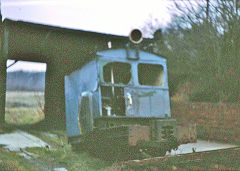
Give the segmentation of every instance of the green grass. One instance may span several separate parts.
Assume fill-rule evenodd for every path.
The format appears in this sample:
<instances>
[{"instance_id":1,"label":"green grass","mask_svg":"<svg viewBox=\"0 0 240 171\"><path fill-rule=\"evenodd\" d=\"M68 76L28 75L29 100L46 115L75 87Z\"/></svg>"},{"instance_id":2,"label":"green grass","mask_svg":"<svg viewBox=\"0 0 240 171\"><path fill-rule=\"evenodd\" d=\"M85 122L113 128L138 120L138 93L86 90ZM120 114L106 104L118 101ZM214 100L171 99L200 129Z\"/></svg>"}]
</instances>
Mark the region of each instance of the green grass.
<instances>
[{"instance_id":1,"label":"green grass","mask_svg":"<svg viewBox=\"0 0 240 171\"><path fill-rule=\"evenodd\" d=\"M44 119L43 107L44 105L44 93L40 92L7 92L6 97L6 110L5 108L6 113L5 118L6 116L6 123L14 124L18 125L31 124L35 123Z\"/></svg>"},{"instance_id":2,"label":"green grass","mask_svg":"<svg viewBox=\"0 0 240 171\"><path fill-rule=\"evenodd\" d=\"M0 170L3 171L25 171L36 170L34 166L30 163L23 157L18 155L14 152L10 152L3 148L0 148Z\"/></svg>"},{"instance_id":3,"label":"green grass","mask_svg":"<svg viewBox=\"0 0 240 171\"><path fill-rule=\"evenodd\" d=\"M102 170L107 167L112 167L113 163L102 160L98 158L95 158L89 155L88 153L84 152L78 152L72 151L71 145L67 143L67 139L64 131L51 131L51 133L57 135L55 136L48 136L50 135L40 133L36 131L31 131L32 134L34 134L39 137L50 145L50 149L46 148L28 148L27 151L32 153L37 154L43 163L56 163L56 164L69 170L84 171L89 171Z\"/></svg>"},{"instance_id":4,"label":"green grass","mask_svg":"<svg viewBox=\"0 0 240 171\"><path fill-rule=\"evenodd\" d=\"M8 123L15 124L19 124L19 125L35 123L43 119L44 119L44 115L39 111L35 108L31 108L20 107L16 108L6 108L6 122Z\"/></svg>"},{"instance_id":5,"label":"green grass","mask_svg":"<svg viewBox=\"0 0 240 171\"><path fill-rule=\"evenodd\" d=\"M52 170L55 168L63 167L68 170L75 171L96 171L101 170L110 171L114 170L116 163L111 162L102 160L94 157L83 151L81 152L72 150L71 144L68 144L66 134L64 130L50 130L47 132L43 132L38 130L32 129L23 129L23 131L26 131L38 137L50 145L50 148L45 147L39 148L40 147L27 148L26 151L33 153L39 157L35 158L32 158L32 161L29 161L22 157L17 155L16 152L11 152L4 149L0 147L0 170L15 170L23 171L28 170L39 170L43 169ZM13 127L11 131L15 130ZM104 168L108 168L107 170Z\"/></svg>"}]
</instances>

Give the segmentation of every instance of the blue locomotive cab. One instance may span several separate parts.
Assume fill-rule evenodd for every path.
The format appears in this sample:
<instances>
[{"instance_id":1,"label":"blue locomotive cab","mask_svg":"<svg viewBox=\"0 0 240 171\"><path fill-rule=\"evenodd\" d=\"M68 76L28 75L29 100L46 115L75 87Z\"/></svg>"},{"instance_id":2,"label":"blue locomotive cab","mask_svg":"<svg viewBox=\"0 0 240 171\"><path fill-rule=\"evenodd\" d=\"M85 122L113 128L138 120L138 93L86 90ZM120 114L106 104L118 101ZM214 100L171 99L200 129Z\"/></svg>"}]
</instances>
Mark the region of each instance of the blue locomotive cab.
<instances>
[{"instance_id":1,"label":"blue locomotive cab","mask_svg":"<svg viewBox=\"0 0 240 171\"><path fill-rule=\"evenodd\" d=\"M120 49L109 50L98 53L99 82L100 106L101 116L118 117L128 117L151 118L149 117L163 118L171 116L170 109L170 104L168 87L167 74L166 59L160 57L143 51ZM138 60L131 60L136 58Z\"/></svg>"},{"instance_id":2,"label":"blue locomotive cab","mask_svg":"<svg viewBox=\"0 0 240 171\"><path fill-rule=\"evenodd\" d=\"M149 152L161 151L163 155L164 153L178 146L176 135L176 120L171 118L169 93L168 84L166 59L157 55L143 51L137 48L124 48L120 49L110 49L103 51L97 53L95 58L84 65L76 71L65 77L66 121L67 134L70 144L85 144L81 146L100 147L96 149L102 149L108 146L114 146L114 149L120 149L128 153L130 149L135 151L141 148L145 149ZM142 41L141 33L135 29L130 36L130 40L136 44ZM113 148L109 149L110 154Z\"/></svg>"},{"instance_id":3,"label":"blue locomotive cab","mask_svg":"<svg viewBox=\"0 0 240 171\"><path fill-rule=\"evenodd\" d=\"M65 82L67 133L69 139L71 143L78 142L83 134L87 134L96 128L108 128L126 125L141 125L151 127L151 139L159 140L163 139L163 128L170 125L171 133L176 135L176 120L171 119L169 93L168 84L166 59L150 53L135 49L112 49L98 52L96 58L86 64L78 70L65 77Z\"/></svg>"}]
</instances>

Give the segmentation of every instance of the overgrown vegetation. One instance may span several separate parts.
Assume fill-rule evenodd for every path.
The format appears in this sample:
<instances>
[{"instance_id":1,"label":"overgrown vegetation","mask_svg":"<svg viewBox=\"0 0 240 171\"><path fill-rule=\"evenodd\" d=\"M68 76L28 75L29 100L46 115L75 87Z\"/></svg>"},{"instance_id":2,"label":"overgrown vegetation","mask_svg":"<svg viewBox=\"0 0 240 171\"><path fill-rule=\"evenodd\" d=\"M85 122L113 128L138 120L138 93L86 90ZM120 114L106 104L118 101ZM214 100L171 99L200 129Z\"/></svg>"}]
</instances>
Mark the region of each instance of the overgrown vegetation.
<instances>
[{"instance_id":1,"label":"overgrown vegetation","mask_svg":"<svg viewBox=\"0 0 240 171\"><path fill-rule=\"evenodd\" d=\"M239 117L240 109L240 104L226 104L222 103L216 104L212 103L201 103L197 102L191 103L180 101L176 102L172 101L172 113L175 118L177 118L178 122L187 123L191 122L197 124L197 134L198 138L217 141L223 141L229 143L240 142L240 137L239 133L240 129L240 115Z\"/></svg>"},{"instance_id":2,"label":"overgrown vegetation","mask_svg":"<svg viewBox=\"0 0 240 171\"><path fill-rule=\"evenodd\" d=\"M188 100L189 94L190 96L194 88L194 84L188 83L179 86L179 89L171 99L171 108L172 116L177 119L178 122L184 124L193 123L197 123L197 134L198 138L202 139L227 142L228 143L240 142L240 137L239 133L240 127L240 104L236 103L225 103L221 102L217 103L201 102L192 102Z\"/></svg>"},{"instance_id":3,"label":"overgrown vegetation","mask_svg":"<svg viewBox=\"0 0 240 171\"><path fill-rule=\"evenodd\" d=\"M239 142L240 138L238 134L240 128L239 121L240 108L239 104L240 100L240 53L239 49L240 45L239 32L240 28L238 23L240 19L239 13L240 7L236 0L200 0L198 1L186 1L182 2L174 1L174 9L177 9L172 22L164 32L161 40L155 44L155 52L162 54L167 57L168 62L169 80L170 91L172 98L171 108L174 116L180 122L186 123L191 122L197 123L198 133L198 138L211 139L228 142ZM151 25L149 21L150 26L153 30L158 28Z\"/></svg>"},{"instance_id":4,"label":"overgrown vegetation","mask_svg":"<svg viewBox=\"0 0 240 171\"><path fill-rule=\"evenodd\" d=\"M84 171L87 170L91 171L100 170L109 167L109 170L112 170L112 164L114 168L115 167L113 162L108 162L91 156L86 152L77 152L73 150L70 144L68 144L66 135L65 128L59 130L55 130L48 125L40 125L40 121L44 118L43 107L44 102L43 93L31 92L7 92L6 107L6 124L0 129L0 133L12 132L17 129L25 131L37 136L50 145L50 148L27 148L26 151L30 152L38 156L37 158L33 158L29 161L15 152L10 152L0 147L0 170L17 170L21 171L30 170L52 170L55 168L59 168L63 167L69 170L80 170Z\"/></svg>"},{"instance_id":5,"label":"overgrown vegetation","mask_svg":"<svg viewBox=\"0 0 240 171\"><path fill-rule=\"evenodd\" d=\"M68 170L91 171L102 170L108 167L109 171L116 167L114 163L105 161L98 158L94 158L85 152L79 152L73 151L70 144L68 144L65 132L62 130L59 131L49 130L49 132L41 132L38 130L22 128L24 130L40 138L51 146L39 148L41 147L26 148L28 149L24 150L28 152L35 155L30 158L30 160L18 155L16 152L11 152L0 147L0 170L12 171L18 170L16 171L49 170L54 170L54 168L65 168Z\"/></svg>"},{"instance_id":6,"label":"overgrown vegetation","mask_svg":"<svg viewBox=\"0 0 240 171\"><path fill-rule=\"evenodd\" d=\"M93 171L102 169L110 166L114 163L108 162L107 162L98 158L94 158L87 153L85 152L81 152L73 151L70 144L68 144L65 132L63 131L55 131L51 130L50 133L40 133L37 131L31 131L31 132L39 137L50 145L50 148L37 148L39 147L32 148L28 148L27 151L38 155L39 161L49 167L50 170L55 168L50 168L54 166L55 166L67 168L67 170L80 170L84 171L86 170ZM48 163L53 163L49 165Z\"/></svg>"},{"instance_id":7,"label":"overgrown vegetation","mask_svg":"<svg viewBox=\"0 0 240 171\"><path fill-rule=\"evenodd\" d=\"M170 91L173 95L177 89L179 84L191 81L195 86L188 98L192 101L217 102L240 102L240 64L239 60L240 54L239 48L240 44L240 39L239 35L240 25L238 24L240 19L239 12L239 6L235 0L200 0L198 1L175 1L174 9L177 9L172 21L163 34L162 39L155 44L155 52L159 53L167 57L168 61L169 81ZM147 26L154 30L158 29L149 22Z\"/></svg>"},{"instance_id":8,"label":"overgrown vegetation","mask_svg":"<svg viewBox=\"0 0 240 171\"><path fill-rule=\"evenodd\" d=\"M36 170L33 165L32 165L25 159L21 156L18 155L14 152L9 152L9 151L2 148L0 148L0 170L3 171L15 171L15 170L19 171L32 170Z\"/></svg>"}]
</instances>

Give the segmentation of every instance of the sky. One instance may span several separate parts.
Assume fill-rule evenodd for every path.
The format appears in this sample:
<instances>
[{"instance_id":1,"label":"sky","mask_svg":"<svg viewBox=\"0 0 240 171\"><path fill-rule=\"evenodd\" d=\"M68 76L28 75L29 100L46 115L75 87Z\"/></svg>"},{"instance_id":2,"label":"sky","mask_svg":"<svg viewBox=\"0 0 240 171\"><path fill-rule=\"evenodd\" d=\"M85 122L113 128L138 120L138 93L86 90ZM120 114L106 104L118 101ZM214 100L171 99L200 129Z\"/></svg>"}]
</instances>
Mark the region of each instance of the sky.
<instances>
[{"instance_id":1,"label":"sky","mask_svg":"<svg viewBox=\"0 0 240 171\"><path fill-rule=\"evenodd\" d=\"M12 66L7 69L7 72L17 71L21 70L25 71L40 72L45 72L46 70L46 65L45 63L29 62L21 61L19 61ZM7 66L9 66L15 62L12 60L8 60L7 62Z\"/></svg>"},{"instance_id":2,"label":"sky","mask_svg":"<svg viewBox=\"0 0 240 171\"><path fill-rule=\"evenodd\" d=\"M3 19L5 18L43 24L75 29L98 32L111 34L128 36L128 35L133 28L139 28L143 27L146 21L157 18L161 27L165 27L172 20L168 8L171 2L167 0L129 0L81 0L1 0L1 11ZM19 70L46 71L46 64L37 65L33 65L33 63L24 64L24 62L19 62L12 67L8 69L8 71ZM9 60L8 65L13 62Z\"/></svg>"}]
</instances>

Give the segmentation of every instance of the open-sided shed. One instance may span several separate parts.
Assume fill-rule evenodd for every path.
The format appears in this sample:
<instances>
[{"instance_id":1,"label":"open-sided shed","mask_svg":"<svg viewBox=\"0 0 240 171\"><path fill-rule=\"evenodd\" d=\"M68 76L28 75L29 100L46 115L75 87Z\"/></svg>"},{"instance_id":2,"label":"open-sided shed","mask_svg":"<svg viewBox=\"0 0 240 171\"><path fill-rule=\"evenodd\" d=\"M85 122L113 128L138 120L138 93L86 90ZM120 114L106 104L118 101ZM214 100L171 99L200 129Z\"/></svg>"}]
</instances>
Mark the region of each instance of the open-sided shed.
<instances>
[{"instance_id":1,"label":"open-sided shed","mask_svg":"<svg viewBox=\"0 0 240 171\"><path fill-rule=\"evenodd\" d=\"M96 52L108 49L109 41L111 44L112 48L123 47L128 41L128 37L112 35L86 31L69 29L44 25L5 19L1 26L1 39L2 47L1 45L0 70L0 123L3 123L5 119L5 109L6 87L6 62L8 59L17 60L37 62L42 62L47 64L45 94L45 119L49 121L56 121L56 117L60 120L65 120L64 76L70 73L89 61L95 56ZM142 45L149 44L150 40L145 40Z\"/></svg>"}]
</instances>

